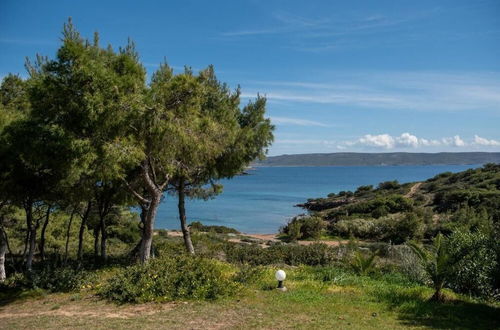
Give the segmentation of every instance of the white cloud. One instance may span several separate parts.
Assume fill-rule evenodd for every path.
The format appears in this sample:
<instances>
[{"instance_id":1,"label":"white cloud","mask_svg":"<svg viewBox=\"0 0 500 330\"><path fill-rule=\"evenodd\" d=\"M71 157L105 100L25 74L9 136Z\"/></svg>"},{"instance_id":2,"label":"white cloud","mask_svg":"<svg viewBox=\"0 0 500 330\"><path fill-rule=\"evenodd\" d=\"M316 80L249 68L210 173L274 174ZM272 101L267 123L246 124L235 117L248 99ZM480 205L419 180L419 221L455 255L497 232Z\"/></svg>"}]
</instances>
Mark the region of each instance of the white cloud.
<instances>
[{"instance_id":1,"label":"white cloud","mask_svg":"<svg viewBox=\"0 0 500 330\"><path fill-rule=\"evenodd\" d=\"M396 138L397 143L404 146L409 146L415 148L419 146L420 142L418 138L416 136L409 133L403 133L400 137Z\"/></svg>"},{"instance_id":2,"label":"white cloud","mask_svg":"<svg viewBox=\"0 0 500 330\"><path fill-rule=\"evenodd\" d=\"M454 137L450 137L442 138L442 144L449 146L461 147L466 146L466 144L461 138L459 135L455 135Z\"/></svg>"},{"instance_id":3,"label":"white cloud","mask_svg":"<svg viewBox=\"0 0 500 330\"><path fill-rule=\"evenodd\" d=\"M485 73L479 72L445 73L433 72L337 72L334 79L329 81L307 81L303 82L283 81L249 81L243 97L255 97L258 91L264 91L268 100L295 103L334 105L338 105L377 110L426 111L486 111L500 113L500 75L496 72Z\"/></svg>"},{"instance_id":4,"label":"white cloud","mask_svg":"<svg viewBox=\"0 0 500 330\"><path fill-rule=\"evenodd\" d=\"M500 141L494 140L493 139L489 140L481 137L477 135L475 135L474 138L474 144L484 146L500 146Z\"/></svg>"},{"instance_id":5,"label":"white cloud","mask_svg":"<svg viewBox=\"0 0 500 330\"><path fill-rule=\"evenodd\" d=\"M453 142L455 146L460 147L464 146L467 144L460 138L461 137L457 135L453 137Z\"/></svg>"},{"instance_id":6,"label":"white cloud","mask_svg":"<svg viewBox=\"0 0 500 330\"><path fill-rule=\"evenodd\" d=\"M357 144L358 144L375 147L380 147L388 149L392 149L395 145L395 141L393 137L387 134L375 135L368 134L358 140Z\"/></svg>"},{"instance_id":7,"label":"white cloud","mask_svg":"<svg viewBox=\"0 0 500 330\"><path fill-rule=\"evenodd\" d=\"M483 146L496 147L500 146L500 141L494 140L489 140L476 135L475 135L473 141L467 142L458 135L451 137L444 137L438 140L436 139L432 139L420 138L410 133L406 132L398 136L392 136L388 134L381 134L377 135L367 134L356 140L343 141L336 147L340 149L345 149L348 147L370 147L388 149L402 149L413 148L411 149L430 147L455 147L459 148L468 147L473 147Z\"/></svg>"},{"instance_id":8,"label":"white cloud","mask_svg":"<svg viewBox=\"0 0 500 330\"><path fill-rule=\"evenodd\" d=\"M287 125L306 126L328 127L329 127L329 125L316 121L295 118L281 117L271 116L271 120L273 124L282 125Z\"/></svg>"},{"instance_id":9,"label":"white cloud","mask_svg":"<svg viewBox=\"0 0 500 330\"><path fill-rule=\"evenodd\" d=\"M372 135L368 134L355 141L346 141L342 144L349 146L360 145L358 146L378 147L387 149L402 148L409 148L407 147L416 148L426 146L438 146L442 144L442 143L436 140L431 140L420 138L407 132L397 136L392 136L388 134ZM454 141L452 139L449 144Z\"/></svg>"},{"instance_id":10,"label":"white cloud","mask_svg":"<svg viewBox=\"0 0 500 330\"><path fill-rule=\"evenodd\" d=\"M353 152L368 151L410 151L417 150L425 152L436 152L447 151L451 152L459 150L464 151L475 151L500 150L500 140L488 139L475 135L473 139L466 140L458 135L436 139L422 138L408 132L399 135L381 134L367 134L356 139L343 141L339 141L324 139L301 139L292 135L276 139L273 154L288 153L298 153L349 151Z\"/></svg>"}]
</instances>

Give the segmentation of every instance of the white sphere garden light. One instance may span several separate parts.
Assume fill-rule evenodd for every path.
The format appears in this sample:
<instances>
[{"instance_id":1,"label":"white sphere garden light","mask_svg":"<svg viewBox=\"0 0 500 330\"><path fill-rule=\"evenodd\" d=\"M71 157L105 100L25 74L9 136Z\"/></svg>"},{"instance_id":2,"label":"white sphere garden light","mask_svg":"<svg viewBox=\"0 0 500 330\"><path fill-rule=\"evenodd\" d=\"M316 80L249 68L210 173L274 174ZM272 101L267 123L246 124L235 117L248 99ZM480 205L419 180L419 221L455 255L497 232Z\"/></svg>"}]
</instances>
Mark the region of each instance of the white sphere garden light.
<instances>
[{"instance_id":1,"label":"white sphere garden light","mask_svg":"<svg viewBox=\"0 0 500 330\"><path fill-rule=\"evenodd\" d=\"M278 270L277 272L276 270L275 277L278 282L278 286L277 289L282 291L286 291L286 287L283 286L283 282L286 278L286 274L285 271L281 270Z\"/></svg>"}]
</instances>

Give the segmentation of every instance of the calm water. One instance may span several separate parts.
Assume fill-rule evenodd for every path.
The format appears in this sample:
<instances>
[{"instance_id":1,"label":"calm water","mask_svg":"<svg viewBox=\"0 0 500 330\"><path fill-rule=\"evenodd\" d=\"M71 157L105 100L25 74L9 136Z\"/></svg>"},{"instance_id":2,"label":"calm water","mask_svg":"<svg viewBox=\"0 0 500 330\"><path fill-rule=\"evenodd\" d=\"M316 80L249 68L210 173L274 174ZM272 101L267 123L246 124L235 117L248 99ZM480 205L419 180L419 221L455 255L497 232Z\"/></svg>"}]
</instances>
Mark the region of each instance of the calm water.
<instances>
[{"instance_id":1,"label":"calm water","mask_svg":"<svg viewBox=\"0 0 500 330\"><path fill-rule=\"evenodd\" d=\"M210 201L191 200L186 202L188 222L199 221L208 225L223 225L235 228L243 232L252 233L274 233L293 216L304 212L301 208L293 207L298 203L302 203L309 198L323 197L332 192L336 193L343 190L355 190L358 186L370 184L375 185L382 181L397 180L401 183L424 180L444 171L458 172L480 165L443 165L439 166L396 166L332 167L260 167L249 171L249 175L241 176L220 182L224 185L223 193ZM177 212L176 197L167 195L165 200L160 207L157 218L156 228L179 229L179 222Z\"/></svg>"}]
</instances>

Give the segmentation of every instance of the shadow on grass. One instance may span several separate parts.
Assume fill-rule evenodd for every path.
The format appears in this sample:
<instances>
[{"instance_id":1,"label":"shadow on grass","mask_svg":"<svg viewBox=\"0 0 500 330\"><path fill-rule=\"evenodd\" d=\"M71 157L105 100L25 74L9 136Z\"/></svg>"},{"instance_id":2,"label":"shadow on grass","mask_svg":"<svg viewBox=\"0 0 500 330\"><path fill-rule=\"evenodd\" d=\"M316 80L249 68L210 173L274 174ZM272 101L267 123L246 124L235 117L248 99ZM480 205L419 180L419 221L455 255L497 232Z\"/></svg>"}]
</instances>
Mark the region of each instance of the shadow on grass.
<instances>
[{"instance_id":1,"label":"shadow on grass","mask_svg":"<svg viewBox=\"0 0 500 330\"><path fill-rule=\"evenodd\" d=\"M1 292L0 293L0 307L8 305L17 301L21 301L27 299L43 297L47 294L44 290L40 289L28 289L30 290L15 288L0 288Z\"/></svg>"},{"instance_id":2,"label":"shadow on grass","mask_svg":"<svg viewBox=\"0 0 500 330\"><path fill-rule=\"evenodd\" d=\"M428 292L417 288L410 288L401 290L394 289L377 291L374 295L381 301L388 304L391 308L398 312L400 318L406 326L424 326L435 329L500 329L500 308L484 303L471 302L460 300L452 300L442 303L430 302Z\"/></svg>"}]
</instances>

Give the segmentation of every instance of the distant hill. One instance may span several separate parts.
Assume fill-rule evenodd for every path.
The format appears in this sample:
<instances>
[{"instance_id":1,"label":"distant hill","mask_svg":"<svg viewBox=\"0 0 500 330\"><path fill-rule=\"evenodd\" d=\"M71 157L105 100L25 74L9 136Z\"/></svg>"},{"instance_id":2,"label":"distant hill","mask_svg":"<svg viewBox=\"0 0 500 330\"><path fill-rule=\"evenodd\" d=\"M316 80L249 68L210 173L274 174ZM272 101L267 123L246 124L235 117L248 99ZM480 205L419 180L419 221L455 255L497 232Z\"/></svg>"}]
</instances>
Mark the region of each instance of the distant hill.
<instances>
[{"instance_id":1,"label":"distant hill","mask_svg":"<svg viewBox=\"0 0 500 330\"><path fill-rule=\"evenodd\" d=\"M460 165L473 164L500 163L500 152L460 152L454 153L450 152L434 153L414 153L397 152L393 153L326 153L300 154L273 156L259 162L254 163L253 166L372 166L395 165Z\"/></svg>"}]
</instances>

